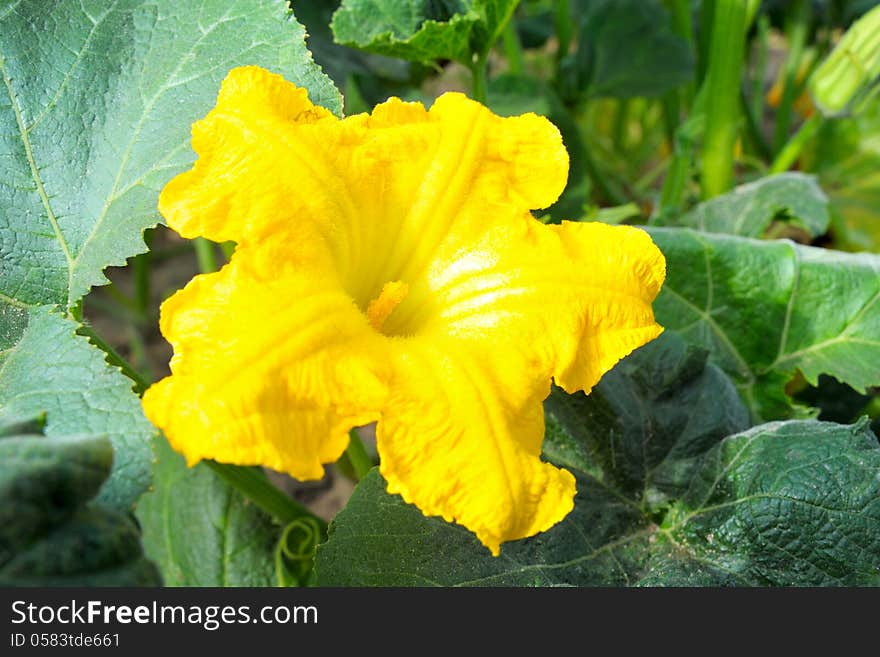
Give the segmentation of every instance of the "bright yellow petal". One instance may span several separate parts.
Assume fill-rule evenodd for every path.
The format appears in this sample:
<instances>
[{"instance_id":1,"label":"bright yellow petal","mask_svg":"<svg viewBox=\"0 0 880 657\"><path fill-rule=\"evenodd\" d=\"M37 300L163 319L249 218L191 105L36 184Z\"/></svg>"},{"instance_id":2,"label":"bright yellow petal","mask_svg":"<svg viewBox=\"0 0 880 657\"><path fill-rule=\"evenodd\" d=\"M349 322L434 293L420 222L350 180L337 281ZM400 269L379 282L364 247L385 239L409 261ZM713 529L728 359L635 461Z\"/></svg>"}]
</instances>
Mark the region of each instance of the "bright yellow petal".
<instances>
[{"instance_id":1,"label":"bright yellow petal","mask_svg":"<svg viewBox=\"0 0 880 657\"><path fill-rule=\"evenodd\" d=\"M542 400L549 390L549 380L535 385L522 376L522 361L499 362L488 346L482 352L452 340L423 340L418 338L398 344L394 352L395 386L377 427L378 448L381 456L380 468L391 493L399 493L427 515L440 515L448 521L456 521L475 533L481 542L497 556L502 542L531 536L554 525L572 510L576 484L571 474L539 459L544 428Z\"/></svg>"},{"instance_id":2,"label":"bright yellow petal","mask_svg":"<svg viewBox=\"0 0 880 657\"><path fill-rule=\"evenodd\" d=\"M223 82L215 108L192 127L192 145L199 157L192 170L179 175L166 185L160 196L159 207L169 226L187 238L202 236L217 241L241 241L288 230L299 215L332 210L338 212L350 211L341 181L336 181L326 161L319 157L325 145L316 148L316 134L324 135L321 125L334 125L339 122L329 111L311 104L306 91L259 67L240 67L232 70Z\"/></svg>"},{"instance_id":3,"label":"bright yellow petal","mask_svg":"<svg viewBox=\"0 0 880 657\"><path fill-rule=\"evenodd\" d=\"M272 249L255 253L244 246L220 272L197 277L162 305L161 331L173 346L172 375L148 389L144 397L145 414L164 431L172 445L186 456L190 465L204 458L242 465L261 464L306 480L323 476L322 464L337 460L347 446L349 429L375 420L387 394L384 338L370 327L366 318L334 280L332 272L272 261Z\"/></svg>"},{"instance_id":4,"label":"bright yellow petal","mask_svg":"<svg viewBox=\"0 0 880 657\"><path fill-rule=\"evenodd\" d=\"M633 227L588 223L564 222L560 225L543 225L527 216L490 232L468 252L451 261L430 280L433 315L424 321L424 331L450 335L471 341L486 341L495 349L520 354L527 349L534 359L534 377L553 377L566 391L590 390L605 372L636 348L657 337L663 329L655 321L651 305L665 277L665 260L646 232Z\"/></svg>"}]
</instances>

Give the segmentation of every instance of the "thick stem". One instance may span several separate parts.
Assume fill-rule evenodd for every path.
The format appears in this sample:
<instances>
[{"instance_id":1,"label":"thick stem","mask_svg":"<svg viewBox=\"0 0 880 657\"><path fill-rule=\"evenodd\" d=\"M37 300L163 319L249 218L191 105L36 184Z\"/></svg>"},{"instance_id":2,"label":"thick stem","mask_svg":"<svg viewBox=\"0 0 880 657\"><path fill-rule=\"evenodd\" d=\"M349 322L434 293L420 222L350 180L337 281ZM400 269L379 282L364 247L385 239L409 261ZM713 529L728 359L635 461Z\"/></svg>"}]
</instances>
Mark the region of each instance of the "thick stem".
<instances>
[{"instance_id":1,"label":"thick stem","mask_svg":"<svg viewBox=\"0 0 880 657\"><path fill-rule=\"evenodd\" d=\"M726 192L733 186L734 152L739 130L740 112L740 79L742 70L748 7L742 0L717 0L714 4L714 13L707 76L707 114L701 177L703 198L710 198Z\"/></svg>"}]
</instances>

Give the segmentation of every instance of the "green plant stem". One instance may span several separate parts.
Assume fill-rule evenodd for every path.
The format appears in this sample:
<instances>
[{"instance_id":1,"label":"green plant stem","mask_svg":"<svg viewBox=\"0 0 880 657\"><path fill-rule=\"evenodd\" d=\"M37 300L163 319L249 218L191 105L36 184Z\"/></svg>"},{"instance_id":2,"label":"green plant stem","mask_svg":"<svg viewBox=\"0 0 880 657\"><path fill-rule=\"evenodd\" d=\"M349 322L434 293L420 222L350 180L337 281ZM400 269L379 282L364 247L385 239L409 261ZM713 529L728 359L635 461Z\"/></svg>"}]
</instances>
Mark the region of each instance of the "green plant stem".
<instances>
[{"instance_id":1,"label":"green plant stem","mask_svg":"<svg viewBox=\"0 0 880 657\"><path fill-rule=\"evenodd\" d=\"M524 68L524 57L522 48L516 26L515 21L512 16L506 25L502 35L504 51L510 73L519 74L523 72Z\"/></svg>"},{"instance_id":2,"label":"green plant stem","mask_svg":"<svg viewBox=\"0 0 880 657\"><path fill-rule=\"evenodd\" d=\"M717 0L714 4L714 13L706 84L708 88L706 127L701 175L702 196L707 199L724 193L733 187L734 151L739 131L740 111L740 79L742 70L748 7L742 0Z\"/></svg>"},{"instance_id":3,"label":"green plant stem","mask_svg":"<svg viewBox=\"0 0 880 657\"><path fill-rule=\"evenodd\" d=\"M221 250L228 261L231 260L233 254L236 248L236 242L228 241L220 244Z\"/></svg>"},{"instance_id":4,"label":"green plant stem","mask_svg":"<svg viewBox=\"0 0 880 657\"><path fill-rule=\"evenodd\" d=\"M478 56L475 62L471 65L472 81L472 93L473 99L485 105L487 101L487 61L488 59L487 52Z\"/></svg>"},{"instance_id":5,"label":"green plant stem","mask_svg":"<svg viewBox=\"0 0 880 657\"><path fill-rule=\"evenodd\" d=\"M197 237L193 242L200 272L205 274L217 271L217 262L214 247L214 243L202 237Z\"/></svg>"},{"instance_id":6,"label":"green plant stem","mask_svg":"<svg viewBox=\"0 0 880 657\"><path fill-rule=\"evenodd\" d=\"M807 120L782 148L771 165L769 170L769 174L783 173L792 167L798 159L805 145L811 141L816 135L824 122L824 118L821 113L817 112Z\"/></svg>"},{"instance_id":7,"label":"green plant stem","mask_svg":"<svg viewBox=\"0 0 880 657\"><path fill-rule=\"evenodd\" d=\"M774 152L778 152L788 139L791 127L793 106L798 88L798 73L806 44L810 13L810 5L804 0L795 0L786 25L786 33L789 49L783 68L783 84L780 102L776 115L773 144Z\"/></svg>"},{"instance_id":8,"label":"green plant stem","mask_svg":"<svg viewBox=\"0 0 880 657\"><path fill-rule=\"evenodd\" d=\"M558 0L555 2L554 25L558 43L557 54L557 62L564 58L568 53L570 47L572 36L572 22L570 4L569 0Z\"/></svg>"},{"instance_id":9,"label":"green plant stem","mask_svg":"<svg viewBox=\"0 0 880 657\"><path fill-rule=\"evenodd\" d=\"M261 468L253 466L239 466L220 463L210 460L203 461L213 472L260 508L275 518L284 525L288 524L299 518L309 518L316 522L321 530L322 534L326 535L327 523L304 506L275 487L268 479Z\"/></svg>"},{"instance_id":10,"label":"green plant stem","mask_svg":"<svg viewBox=\"0 0 880 657\"><path fill-rule=\"evenodd\" d=\"M360 437L355 429L350 430L350 440L349 445L344 455L350 466L355 478L359 481L364 478L367 474L375 465L369 456Z\"/></svg>"}]
</instances>

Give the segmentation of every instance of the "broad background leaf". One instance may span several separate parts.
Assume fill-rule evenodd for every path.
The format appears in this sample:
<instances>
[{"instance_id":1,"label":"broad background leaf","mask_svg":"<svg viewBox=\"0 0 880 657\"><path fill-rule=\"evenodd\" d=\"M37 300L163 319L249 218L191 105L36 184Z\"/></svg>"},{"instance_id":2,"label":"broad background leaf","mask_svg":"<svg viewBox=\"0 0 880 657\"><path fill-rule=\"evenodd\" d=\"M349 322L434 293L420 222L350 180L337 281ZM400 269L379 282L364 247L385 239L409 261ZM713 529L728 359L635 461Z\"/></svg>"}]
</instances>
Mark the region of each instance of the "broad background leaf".
<instances>
[{"instance_id":1,"label":"broad background leaf","mask_svg":"<svg viewBox=\"0 0 880 657\"><path fill-rule=\"evenodd\" d=\"M467 64L471 63L473 55L487 51L495 41L518 3L518 0L343 0L332 21L331 28L338 43L393 57L430 64L440 60L451 59Z\"/></svg>"},{"instance_id":2,"label":"broad background leaf","mask_svg":"<svg viewBox=\"0 0 880 657\"><path fill-rule=\"evenodd\" d=\"M91 502L110 471L114 451L106 437L84 435L49 438L36 434L17 434L17 420L3 429L4 419L0 419L0 491L3 503L0 507L0 586L140 586L160 583L155 567L145 559L140 546L138 528L129 516Z\"/></svg>"},{"instance_id":3,"label":"broad background leaf","mask_svg":"<svg viewBox=\"0 0 880 657\"><path fill-rule=\"evenodd\" d=\"M279 539L280 527L270 518L219 478L204 465L188 468L183 457L172 450L161 435L154 440L156 463L153 472L155 490L142 498L138 506L137 515L141 523L145 553L158 565L167 586L272 586L277 584L273 551Z\"/></svg>"},{"instance_id":4,"label":"broad background leaf","mask_svg":"<svg viewBox=\"0 0 880 657\"><path fill-rule=\"evenodd\" d=\"M94 285L107 283L102 270L146 249L141 232L158 222L157 195L163 184L194 161L189 138L191 124L211 108L221 81L231 67L244 64L259 64L309 89L312 100L339 113L342 102L337 90L313 62L304 42L304 32L282 0L245 0L188 2L128 0L75 2L23 0L0 4L0 148L6 157L0 158L0 251L4 260L0 293L31 305L49 303L71 306Z\"/></svg>"},{"instance_id":5,"label":"broad background leaf","mask_svg":"<svg viewBox=\"0 0 880 657\"><path fill-rule=\"evenodd\" d=\"M764 178L739 186L732 191L697 205L674 223L709 232L730 234L748 237L761 237L776 218L804 230L810 238L825 234L830 222L828 199L816 182L815 177L796 172L792 172Z\"/></svg>"},{"instance_id":6,"label":"broad background leaf","mask_svg":"<svg viewBox=\"0 0 880 657\"><path fill-rule=\"evenodd\" d=\"M149 441L155 430L144 416L138 398L132 393L132 382L117 369L106 364L104 353L91 345L86 338L76 335L77 323L45 307L25 309L6 305L0 323L11 340L0 344L0 410L6 417L46 413L46 436L64 436L86 432L109 437L115 453L112 472L101 490L99 501L123 510L131 509L135 501L149 486L151 461Z\"/></svg>"},{"instance_id":7,"label":"broad background leaf","mask_svg":"<svg viewBox=\"0 0 880 657\"><path fill-rule=\"evenodd\" d=\"M668 526L661 527L670 549L653 557L649 576L642 583L686 585L725 584L773 586L783 585L880 585L880 449L865 420L851 426L811 421L776 422L762 425L720 443L707 453L680 505L668 514Z\"/></svg>"},{"instance_id":8,"label":"broad background leaf","mask_svg":"<svg viewBox=\"0 0 880 657\"><path fill-rule=\"evenodd\" d=\"M694 62L692 53L686 41L672 33L668 12L659 0L580 0L580 27L577 50L562 62L560 73L565 96L570 99L608 97L625 98L641 96L658 96L692 79Z\"/></svg>"},{"instance_id":9,"label":"broad background leaf","mask_svg":"<svg viewBox=\"0 0 880 657\"><path fill-rule=\"evenodd\" d=\"M801 371L808 382L815 385L820 374L828 374L860 391L880 382L880 257L868 254L850 254L794 244L786 240L765 241L672 228L650 228L649 232L666 257L668 276L654 307L660 324L682 335L686 340L709 349L714 361L733 377L756 419L778 419L806 414L807 410L795 407L783 388L797 369Z\"/></svg>"}]
</instances>

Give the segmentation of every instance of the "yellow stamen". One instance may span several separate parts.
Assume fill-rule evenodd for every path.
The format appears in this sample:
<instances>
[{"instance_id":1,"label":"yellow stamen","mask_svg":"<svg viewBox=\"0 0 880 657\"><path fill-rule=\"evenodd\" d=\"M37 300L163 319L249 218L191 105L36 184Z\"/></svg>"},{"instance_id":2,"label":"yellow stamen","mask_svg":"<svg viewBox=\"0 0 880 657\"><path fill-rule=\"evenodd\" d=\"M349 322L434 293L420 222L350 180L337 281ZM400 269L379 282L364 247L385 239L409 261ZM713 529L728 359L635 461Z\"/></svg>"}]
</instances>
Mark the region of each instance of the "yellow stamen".
<instances>
[{"instance_id":1,"label":"yellow stamen","mask_svg":"<svg viewBox=\"0 0 880 657\"><path fill-rule=\"evenodd\" d=\"M378 297L369 302L366 314L369 322L374 329L380 331L385 321L408 294L408 285L401 281L391 281L385 283Z\"/></svg>"}]
</instances>

